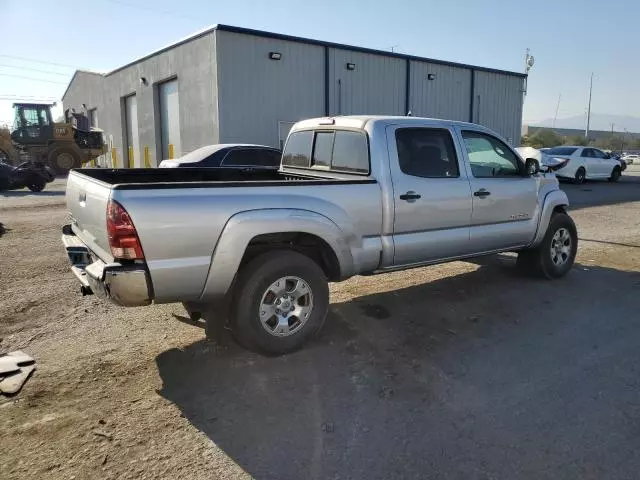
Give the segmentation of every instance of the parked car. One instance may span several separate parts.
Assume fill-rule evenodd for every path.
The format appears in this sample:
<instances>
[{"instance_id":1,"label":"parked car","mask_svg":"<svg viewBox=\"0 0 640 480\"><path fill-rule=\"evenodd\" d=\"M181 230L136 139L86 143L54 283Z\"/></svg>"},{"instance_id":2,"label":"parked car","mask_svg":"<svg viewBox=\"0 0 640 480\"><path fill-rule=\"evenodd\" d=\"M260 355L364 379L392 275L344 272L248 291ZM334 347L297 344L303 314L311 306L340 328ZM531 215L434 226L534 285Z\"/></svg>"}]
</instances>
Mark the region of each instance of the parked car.
<instances>
[{"instance_id":1,"label":"parked car","mask_svg":"<svg viewBox=\"0 0 640 480\"><path fill-rule=\"evenodd\" d=\"M598 179L606 179L610 181L615 182L619 179L626 166L622 161L611 158L611 156L596 148L579 146L557 146L544 153L547 155L567 160L564 167L555 172L558 177L572 180L575 184L582 184L585 180Z\"/></svg>"},{"instance_id":2,"label":"parked car","mask_svg":"<svg viewBox=\"0 0 640 480\"><path fill-rule=\"evenodd\" d=\"M161 161L159 168L192 168L209 167L252 168L267 168L276 169L280 167L281 150L267 146L247 144L215 144L202 147L191 152L177 159Z\"/></svg>"},{"instance_id":3,"label":"parked car","mask_svg":"<svg viewBox=\"0 0 640 480\"><path fill-rule=\"evenodd\" d=\"M630 165L634 163L640 163L640 155L636 154L629 154L622 156L621 160L626 163L624 164Z\"/></svg>"},{"instance_id":4,"label":"parked car","mask_svg":"<svg viewBox=\"0 0 640 480\"><path fill-rule=\"evenodd\" d=\"M573 266L578 240L576 228L566 209L569 203L554 174L530 171L532 161L521 159L503 139L485 127L467 123L411 117L359 117L316 118L296 123L288 136L280 170L184 169L122 170L88 169L73 170L68 177L66 199L73 221L63 227L62 240L84 294L93 292L122 306L140 306L152 303L182 302L193 319L204 317L209 331L225 317L236 338L247 348L270 354L283 354L299 348L322 327L329 305L328 282L342 281L359 274L377 274L499 252L518 252L517 266L527 272L551 279L565 276Z\"/></svg>"},{"instance_id":5,"label":"parked car","mask_svg":"<svg viewBox=\"0 0 640 480\"><path fill-rule=\"evenodd\" d=\"M52 167L41 163L31 162L25 162L16 166L0 161L0 191L7 190L27 188L34 192L40 192L45 188L46 184L52 182L55 178L55 172Z\"/></svg>"}]
</instances>

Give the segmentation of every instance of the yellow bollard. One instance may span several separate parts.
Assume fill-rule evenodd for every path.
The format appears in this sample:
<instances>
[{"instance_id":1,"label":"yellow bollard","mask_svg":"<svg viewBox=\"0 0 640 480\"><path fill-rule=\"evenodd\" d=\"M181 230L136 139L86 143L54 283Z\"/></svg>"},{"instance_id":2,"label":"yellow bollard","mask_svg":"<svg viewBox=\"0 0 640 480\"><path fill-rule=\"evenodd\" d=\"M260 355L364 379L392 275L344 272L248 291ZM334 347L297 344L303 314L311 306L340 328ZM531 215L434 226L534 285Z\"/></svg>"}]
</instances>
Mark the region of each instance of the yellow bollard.
<instances>
[{"instance_id":1,"label":"yellow bollard","mask_svg":"<svg viewBox=\"0 0 640 480\"><path fill-rule=\"evenodd\" d=\"M135 164L134 163L134 151L132 146L129 146L128 149L128 164L129 168L134 168Z\"/></svg>"},{"instance_id":2,"label":"yellow bollard","mask_svg":"<svg viewBox=\"0 0 640 480\"><path fill-rule=\"evenodd\" d=\"M117 168L117 153L116 148L112 148L111 150L111 154L112 168Z\"/></svg>"},{"instance_id":3,"label":"yellow bollard","mask_svg":"<svg viewBox=\"0 0 640 480\"><path fill-rule=\"evenodd\" d=\"M173 144L169 144L168 147L168 153L169 159L173 159L174 157L174 146Z\"/></svg>"},{"instance_id":4,"label":"yellow bollard","mask_svg":"<svg viewBox=\"0 0 640 480\"><path fill-rule=\"evenodd\" d=\"M151 168L149 152L149 147L145 145L144 148L144 164L145 168Z\"/></svg>"}]
</instances>

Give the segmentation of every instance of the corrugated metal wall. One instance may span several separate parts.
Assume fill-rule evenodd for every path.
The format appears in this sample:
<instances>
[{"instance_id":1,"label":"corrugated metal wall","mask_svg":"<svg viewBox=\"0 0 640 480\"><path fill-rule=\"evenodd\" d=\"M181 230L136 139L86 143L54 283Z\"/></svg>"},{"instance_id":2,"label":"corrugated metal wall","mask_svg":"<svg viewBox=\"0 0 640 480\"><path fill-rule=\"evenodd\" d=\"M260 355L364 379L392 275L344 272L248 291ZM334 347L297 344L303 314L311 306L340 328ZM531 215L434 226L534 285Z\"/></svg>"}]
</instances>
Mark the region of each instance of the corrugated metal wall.
<instances>
[{"instance_id":1,"label":"corrugated metal wall","mask_svg":"<svg viewBox=\"0 0 640 480\"><path fill-rule=\"evenodd\" d=\"M122 136L126 134L123 98L135 94L137 103L137 123L140 148L135 151L135 163L141 165L141 150L147 145L150 149L150 163L155 166L163 157L160 139L160 110L158 104L158 84L171 79L177 79L179 94L179 114L181 154L208 144L217 143L218 137L215 85L216 81L214 36L212 32L143 59L133 64L121 68L103 77L98 77L85 74L76 76L63 100L64 108L73 107L79 110L84 102L88 109L95 108L100 121L100 126L105 132L107 139L113 138L113 146L117 149L119 166L126 162L126 142ZM144 76L146 83L140 81Z\"/></svg>"},{"instance_id":2,"label":"corrugated metal wall","mask_svg":"<svg viewBox=\"0 0 640 480\"><path fill-rule=\"evenodd\" d=\"M406 61L402 59L340 49L329 48L329 115L370 114L393 115L403 115L405 106L406 79L405 75ZM347 63L355 64L354 70L347 70Z\"/></svg>"},{"instance_id":3,"label":"corrugated metal wall","mask_svg":"<svg viewBox=\"0 0 640 480\"><path fill-rule=\"evenodd\" d=\"M295 122L302 119L324 115L324 48L320 46L222 31L216 31L218 90L218 107L220 122L220 141L224 143L243 142L263 144L279 147L278 122ZM281 52L281 60L269 60L269 52Z\"/></svg>"},{"instance_id":4,"label":"corrugated metal wall","mask_svg":"<svg viewBox=\"0 0 640 480\"><path fill-rule=\"evenodd\" d=\"M471 94L471 69L416 61L411 61L410 68L410 91L409 108L414 116L419 116L464 121L469 121ZM428 79L429 74L434 75L433 81Z\"/></svg>"},{"instance_id":5,"label":"corrugated metal wall","mask_svg":"<svg viewBox=\"0 0 640 480\"><path fill-rule=\"evenodd\" d=\"M524 79L520 77L476 70L474 86L474 123L478 123L492 129L504 137L513 145L519 145L521 128Z\"/></svg>"}]
</instances>

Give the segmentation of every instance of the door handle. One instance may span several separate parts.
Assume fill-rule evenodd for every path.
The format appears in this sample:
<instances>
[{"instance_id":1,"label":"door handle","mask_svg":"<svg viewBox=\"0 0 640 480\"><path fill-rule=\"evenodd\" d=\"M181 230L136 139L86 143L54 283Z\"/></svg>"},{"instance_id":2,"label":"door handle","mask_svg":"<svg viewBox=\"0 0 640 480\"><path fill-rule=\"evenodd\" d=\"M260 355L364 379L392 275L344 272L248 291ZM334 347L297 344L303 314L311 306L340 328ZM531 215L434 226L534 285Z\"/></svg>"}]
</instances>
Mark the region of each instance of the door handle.
<instances>
[{"instance_id":1,"label":"door handle","mask_svg":"<svg viewBox=\"0 0 640 480\"><path fill-rule=\"evenodd\" d=\"M485 189L481 189L477 191L472 194L477 197L483 198L490 195L491 193Z\"/></svg>"},{"instance_id":2,"label":"door handle","mask_svg":"<svg viewBox=\"0 0 640 480\"><path fill-rule=\"evenodd\" d=\"M409 191L404 194L400 195L399 199L403 200L408 201L418 200L417 199L421 198L421 195L413 191Z\"/></svg>"}]
</instances>

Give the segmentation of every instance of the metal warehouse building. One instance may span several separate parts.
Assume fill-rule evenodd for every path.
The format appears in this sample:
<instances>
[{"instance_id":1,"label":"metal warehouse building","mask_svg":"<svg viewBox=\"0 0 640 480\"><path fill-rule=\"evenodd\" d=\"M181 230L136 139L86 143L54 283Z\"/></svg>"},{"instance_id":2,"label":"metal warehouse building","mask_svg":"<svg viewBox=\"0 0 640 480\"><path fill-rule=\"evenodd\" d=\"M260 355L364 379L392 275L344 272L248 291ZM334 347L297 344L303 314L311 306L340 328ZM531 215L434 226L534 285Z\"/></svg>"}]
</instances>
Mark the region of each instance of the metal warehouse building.
<instances>
[{"instance_id":1,"label":"metal warehouse building","mask_svg":"<svg viewBox=\"0 0 640 480\"><path fill-rule=\"evenodd\" d=\"M223 25L218 25L105 74L76 71L62 99L64 107L87 112L91 125L103 129L109 144L117 150L120 165L124 154L132 146L135 166L140 166L144 147L149 146L151 165L169 156L169 144L177 156L211 143L255 143L281 147L292 124L303 118L355 114L413 115L476 122L493 129L512 142L518 142L520 135L525 74L460 64Z\"/></svg>"}]
</instances>

